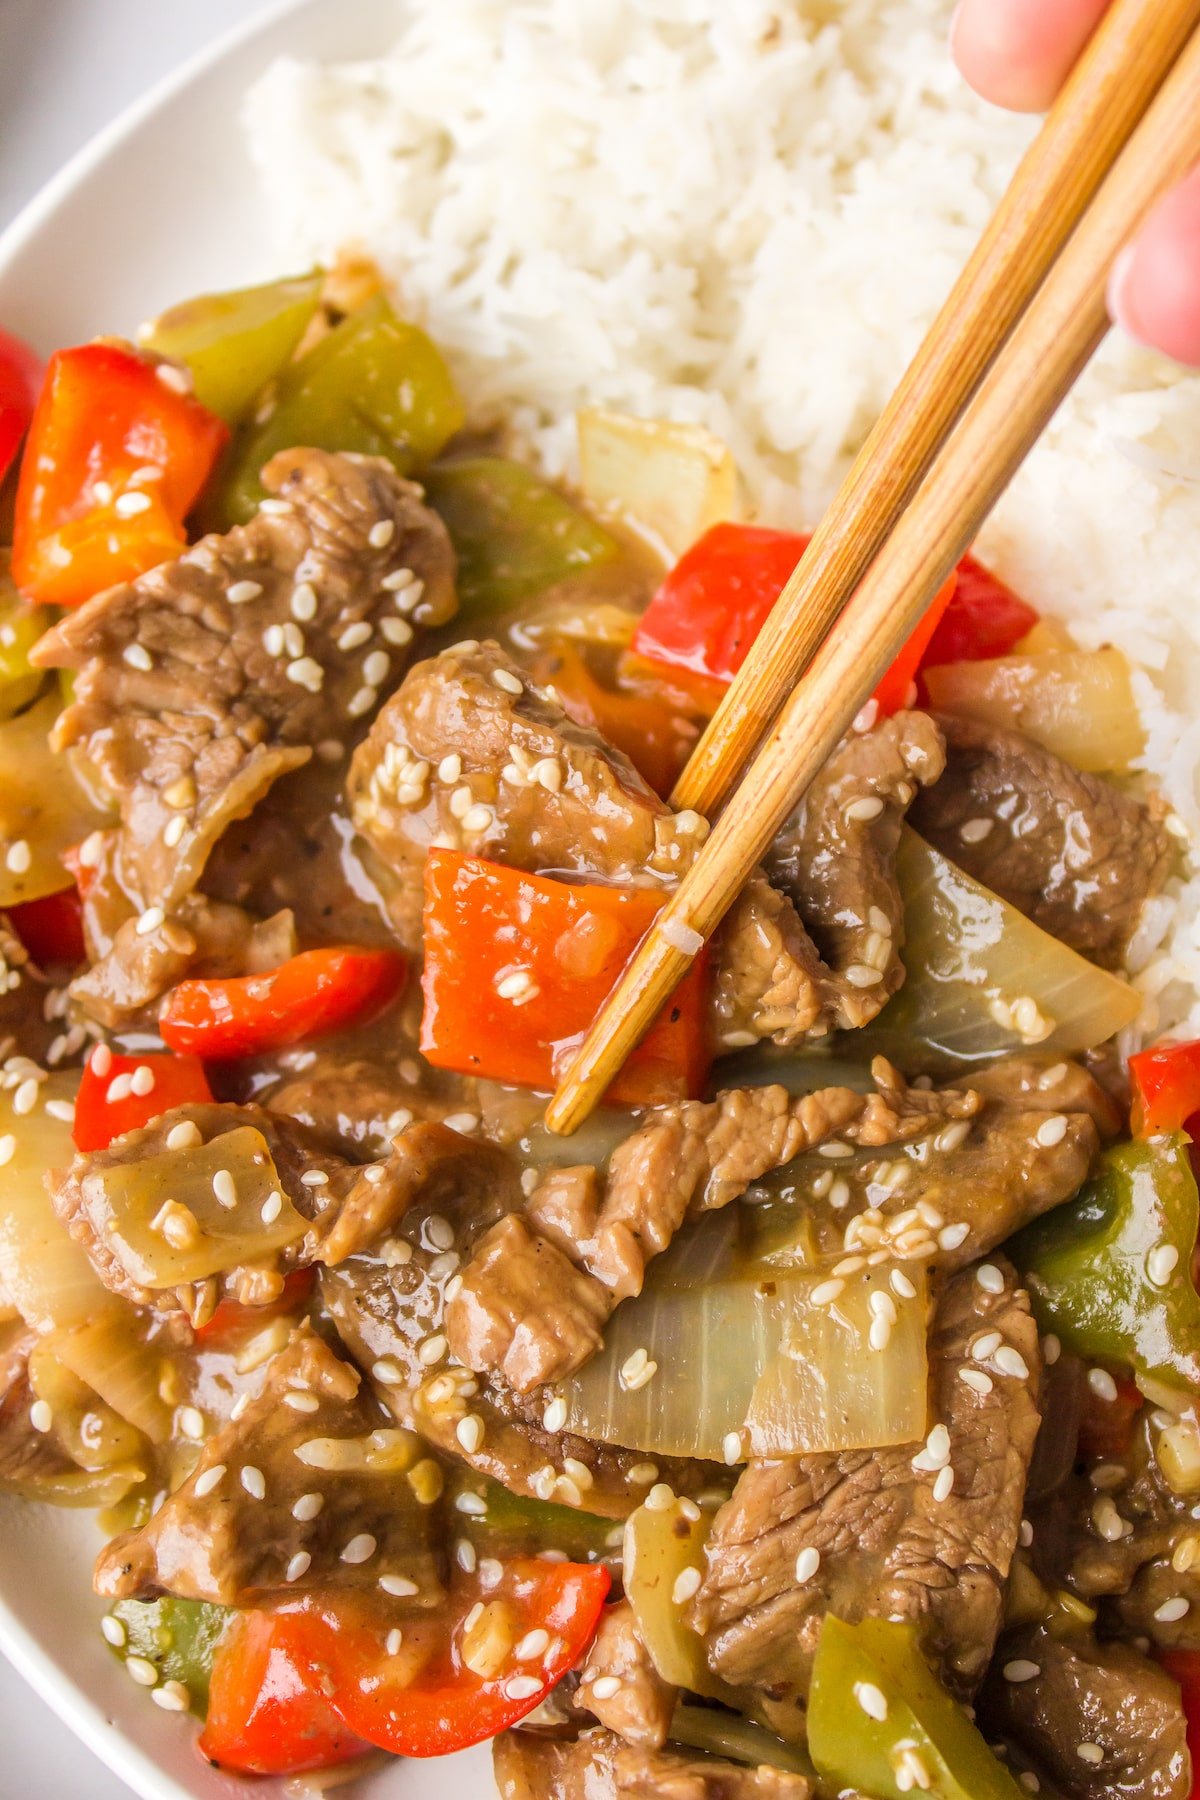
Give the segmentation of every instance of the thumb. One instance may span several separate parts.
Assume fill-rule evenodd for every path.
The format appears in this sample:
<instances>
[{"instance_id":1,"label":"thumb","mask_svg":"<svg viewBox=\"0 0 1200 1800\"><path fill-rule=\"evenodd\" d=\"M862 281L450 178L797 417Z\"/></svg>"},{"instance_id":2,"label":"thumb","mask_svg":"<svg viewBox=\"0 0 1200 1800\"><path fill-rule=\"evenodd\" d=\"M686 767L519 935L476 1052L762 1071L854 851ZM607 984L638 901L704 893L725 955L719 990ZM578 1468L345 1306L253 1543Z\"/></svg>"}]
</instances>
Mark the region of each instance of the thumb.
<instances>
[{"instance_id":1,"label":"thumb","mask_svg":"<svg viewBox=\"0 0 1200 1800\"><path fill-rule=\"evenodd\" d=\"M1155 205L1136 240L1123 252L1114 269L1109 292L1110 311L1117 322L1137 341L1158 348L1181 363L1200 367L1200 172L1199 168Z\"/></svg>"}]
</instances>

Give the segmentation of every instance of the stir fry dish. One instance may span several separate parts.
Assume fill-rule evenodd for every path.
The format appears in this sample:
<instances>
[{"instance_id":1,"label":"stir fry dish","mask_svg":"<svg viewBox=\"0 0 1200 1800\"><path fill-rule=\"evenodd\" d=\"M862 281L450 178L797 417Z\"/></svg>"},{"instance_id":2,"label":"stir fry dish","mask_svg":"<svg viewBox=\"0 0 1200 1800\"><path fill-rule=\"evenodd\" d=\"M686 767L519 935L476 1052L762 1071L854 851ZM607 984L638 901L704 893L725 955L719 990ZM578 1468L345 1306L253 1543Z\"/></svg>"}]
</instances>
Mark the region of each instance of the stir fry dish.
<instances>
[{"instance_id":1,"label":"stir fry dish","mask_svg":"<svg viewBox=\"0 0 1200 1800\"><path fill-rule=\"evenodd\" d=\"M1114 649L1089 650L971 557L961 564L594 1115L573 1138L546 1130L546 1098L711 823L666 797L805 546L804 537L743 519L728 449L698 427L592 410L579 416L580 484L556 487L512 454L503 421L479 434L434 343L397 314L368 265L346 266L177 306L130 343L105 338L37 359L3 339L4 570L0 601L0 1484L26 1501L95 1509L102 1638L159 1707L192 1716L202 1757L243 1774L359 1771L489 1741L506 1800L809 1800L809 1796L1188 1800L1200 1710L1200 1302L1193 1280L1198 1208L1189 1126L1200 1109L1200 1044L1134 1045L1142 1003L1125 963L1144 906L1177 871L1180 825L1136 771L1144 740L1128 664Z\"/></svg>"}]
</instances>

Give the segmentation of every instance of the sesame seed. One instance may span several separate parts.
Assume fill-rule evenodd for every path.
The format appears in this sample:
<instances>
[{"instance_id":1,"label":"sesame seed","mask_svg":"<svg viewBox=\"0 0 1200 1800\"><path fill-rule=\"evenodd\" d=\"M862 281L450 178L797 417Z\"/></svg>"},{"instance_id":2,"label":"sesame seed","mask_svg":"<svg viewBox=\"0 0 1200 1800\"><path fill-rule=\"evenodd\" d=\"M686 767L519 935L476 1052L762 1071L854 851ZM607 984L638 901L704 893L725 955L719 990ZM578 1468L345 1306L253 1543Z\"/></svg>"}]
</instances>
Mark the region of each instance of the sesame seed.
<instances>
[{"instance_id":1,"label":"sesame seed","mask_svg":"<svg viewBox=\"0 0 1200 1800\"><path fill-rule=\"evenodd\" d=\"M292 1556L287 1565L285 1573L286 1580L290 1583L299 1579L308 1572L312 1561L311 1555L308 1551L300 1550Z\"/></svg>"},{"instance_id":2,"label":"sesame seed","mask_svg":"<svg viewBox=\"0 0 1200 1800\"><path fill-rule=\"evenodd\" d=\"M1097 1743L1085 1742L1077 1745L1076 1754L1080 1759L1091 1764L1098 1764L1102 1762L1104 1753L1101 1747Z\"/></svg>"},{"instance_id":3,"label":"sesame seed","mask_svg":"<svg viewBox=\"0 0 1200 1800\"><path fill-rule=\"evenodd\" d=\"M1179 1252L1175 1246L1168 1244L1158 1246L1150 1252L1146 1259L1146 1269L1149 1280L1156 1286L1166 1286L1179 1260Z\"/></svg>"},{"instance_id":4,"label":"sesame seed","mask_svg":"<svg viewBox=\"0 0 1200 1800\"><path fill-rule=\"evenodd\" d=\"M140 915L135 928L137 935L144 936L149 935L160 928L163 924L165 919L164 909L160 906L151 906Z\"/></svg>"},{"instance_id":5,"label":"sesame seed","mask_svg":"<svg viewBox=\"0 0 1200 1800\"><path fill-rule=\"evenodd\" d=\"M916 1298L916 1288L910 1279L899 1269L894 1269L890 1274L889 1283L894 1293L902 1299L910 1300Z\"/></svg>"},{"instance_id":6,"label":"sesame seed","mask_svg":"<svg viewBox=\"0 0 1200 1800\"><path fill-rule=\"evenodd\" d=\"M1020 1544L1027 1549L1032 1545L1034 1536L1033 1527L1029 1519L1021 1519L1018 1536Z\"/></svg>"},{"instance_id":7,"label":"sesame seed","mask_svg":"<svg viewBox=\"0 0 1200 1800\"><path fill-rule=\"evenodd\" d=\"M140 1097L146 1097L155 1087L155 1074L148 1064L138 1064L131 1074L131 1093Z\"/></svg>"},{"instance_id":8,"label":"sesame seed","mask_svg":"<svg viewBox=\"0 0 1200 1800\"><path fill-rule=\"evenodd\" d=\"M1093 1505L1091 1515L1094 1526L1100 1536L1107 1542L1114 1543L1120 1541L1126 1534L1126 1522L1118 1512L1116 1506L1109 1495L1101 1495Z\"/></svg>"},{"instance_id":9,"label":"sesame seed","mask_svg":"<svg viewBox=\"0 0 1200 1800\"><path fill-rule=\"evenodd\" d=\"M16 1138L14 1134L8 1133L0 1137L0 1167L4 1167L12 1160L16 1150Z\"/></svg>"},{"instance_id":10,"label":"sesame seed","mask_svg":"<svg viewBox=\"0 0 1200 1800\"><path fill-rule=\"evenodd\" d=\"M368 541L371 547L377 549L386 548L391 542L395 534L395 522L390 519L381 519L372 526L368 534Z\"/></svg>"},{"instance_id":11,"label":"sesame seed","mask_svg":"<svg viewBox=\"0 0 1200 1800\"><path fill-rule=\"evenodd\" d=\"M845 1282L838 1277L821 1282L812 1290L810 1298L813 1305L824 1306L831 1304L844 1292Z\"/></svg>"},{"instance_id":12,"label":"sesame seed","mask_svg":"<svg viewBox=\"0 0 1200 1800\"><path fill-rule=\"evenodd\" d=\"M1004 1278L1001 1272L996 1266L989 1263L983 1263L976 1271L976 1281L986 1292L997 1295L1004 1291Z\"/></svg>"},{"instance_id":13,"label":"sesame seed","mask_svg":"<svg viewBox=\"0 0 1200 1800\"><path fill-rule=\"evenodd\" d=\"M391 666L390 659L385 651L377 649L369 654L364 660L362 669L364 679L370 686L379 687L386 680Z\"/></svg>"},{"instance_id":14,"label":"sesame seed","mask_svg":"<svg viewBox=\"0 0 1200 1800\"><path fill-rule=\"evenodd\" d=\"M127 492L118 496L113 504L113 510L121 517L134 517L150 509L152 504L150 497L142 493Z\"/></svg>"},{"instance_id":15,"label":"sesame seed","mask_svg":"<svg viewBox=\"0 0 1200 1800\"><path fill-rule=\"evenodd\" d=\"M960 839L967 844L975 844L984 840L990 833L994 826L994 819L979 817L964 822L959 831Z\"/></svg>"},{"instance_id":16,"label":"sesame seed","mask_svg":"<svg viewBox=\"0 0 1200 1800\"><path fill-rule=\"evenodd\" d=\"M1024 1358L1015 1348L1009 1345L1003 1345L996 1351L992 1360L994 1366L1000 1373L1018 1379L1028 1379L1029 1371Z\"/></svg>"},{"instance_id":17,"label":"sesame seed","mask_svg":"<svg viewBox=\"0 0 1200 1800\"><path fill-rule=\"evenodd\" d=\"M419 1347L417 1352L418 1360L423 1366L430 1367L442 1360L446 1354L447 1348L447 1341L444 1335L439 1333L432 1336L424 1341Z\"/></svg>"},{"instance_id":18,"label":"sesame seed","mask_svg":"<svg viewBox=\"0 0 1200 1800\"><path fill-rule=\"evenodd\" d=\"M407 1598L415 1596L419 1590L417 1584L410 1579L394 1575L384 1575L379 1578L378 1585L381 1590L393 1597L400 1598Z\"/></svg>"},{"instance_id":19,"label":"sesame seed","mask_svg":"<svg viewBox=\"0 0 1200 1800\"><path fill-rule=\"evenodd\" d=\"M197 1407L188 1405L181 1408L177 1416L180 1432L191 1441L202 1441L205 1435L206 1427L203 1413Z\"/></svg>"},{"instance_id":20,"label":"sesame seed","mask_svg":"<svg viewBox=\"0 0 1200 1800\"><path fill-rule=\"evenodd\" d=\"M302 1523L312 1522L320 1513L324 1505L324 1498L320 1493L310 1492L302 1495L295 1501L291 1509L293 1518Z\"/></svg>"},{"instance_id":21,"label":"sesame seed","mask_svg":"<svg viewBox=\"0 0 1200 1800\"><path fill-rule=\"evenodd\" d=\"M130 1656L125 1659L125 1671L136 1684L146 1687L154 1687L158 1681L158 1671L152 1662L142 1656Z\"/></svg>"},{"instance_id":22,"label":"sesame seed","mask_svg":"<svg viewBox=\"0 0 1200 1800\"><path fill-rule=\"evenodd\" d=\"M262 585L256 581L245 579L231 584L226 593L226 598L230 603L235 605L248 603L260 597L263 591Z\"/></svg>"},{"instance_id":23,"label":"sesame seed","mask_svg":"<svg viewBox=\"0 0 1200 1800\"><path fill-rule=\"evenodd\" d=\"M365 1532L354 1535L340 1553L340 1560L348 1564L355 1565L365 1563L374 1555L377 1548L377 1541L374 1535Z\"/></svg>"},{"instance_id":24,"label":"sesame seed","mask_svg":"<svg viewBox=\"0 0 1200 1800\"><path fill-rule=\"evenodd\" d=\"M194 1492L197 1497L205 1497L215 1489L221 1482L226 1472L226 1464L218 1463L199 1474L194 1480Z\"/></svg>"},{"instance_id":25,"label":"sesame seed","mask_svg":"<svg viewBox=\"0 0 1200 1800\"><path fill-rule=\"evenodd\" d=\"M487 830L493 822L494 816L492 808L481 804L475 804L470 807L462 817L462 825L464 830L471 833L479 833Z\"/></svg>"},{"instance_id":26,"label":"sesame seed","mask_svg":"<svg viewBox=\"0 0 1200 1800\"><path fill-rule=\"evenodd\" d=\"M698 1568L690 1567L681 1571L675 1580L672 1591L673 1602L677 1605L683 1605L695 1595L701 1585L701 1573Z\"/></svg>"},{"instance_id":27,"label":"sesame seed","mask_svg":"<svg viewBox=\"0 0 1200 1800\"><path fill-rule=\"evenodd\" d=\"M456 1425L456 1439L468 1454L474 1454L481 1447L485 1434L485 1425L480 1415L472 1413L467 1415Z\"/></svg>"},{"instance_id":28,"label":"sesame seed","mask_svg":"<svg viewBox=\"0 0 1200 1800\"><path fill-rule=\"evenodd\" d=\"M100 1043L95 1046L90 1058L90 1068L97 1077L103 1078L109 1074L112 1064L112 1052L110 1046L105 1043Z\"/></svg>"},{"instance_id":29,"label":"sesame seed","mask_svg":"<svg viewBox=\"0 0 1200 1800\"><path fill-rule=\"evenodd\" d=\"M1108 1371L1098 1368L1093 1368L1088 1371L1087 1379L1089 1388L1098 1398L1107 1402L1114 1402L1117 1397L1117 1387L1114 1379Z\"/></svg>"},{"instance_id":30,"label":"sesame seed","mask_svg":"<svg viewBox=\"0 0 1200 1800\"><path fill-rule=\"evenodd\" d=\"M367 621L355 621L346 627L337 639L337 647L340 651L349 652L367 643L372 635L372 626Z\"/></svg>"},{"instance_id":31,"label":"sesame seed","mask_svg":"<svg viewBox=\"0 0 1200 1800\"><path fill-rule=\"evenodd\" d=\"M116 1075L109 1084L105 1096L106 1103L119 1103L129 1098L132 1093L132 1075L126 1072Z\"/></svg>"},{"instance_id":32,"label":"sesame seed","mask_svg":"<svg viewBox=\"0 0 1200 1800\"><path fill-rule=\"evenodd\" d=\"M366 713L375 703L377 699L377 692L372 688L365 686L358 689L347 704L346 710L350 717L357 718Z\"/></svg>"},{"instance_id":33,"label":"sesame seed","mask_svg":"<svg viewBox=\"0 0 1200 1800\"><path fill-rule=\"evenodd\" d=\"M265 1478L261 1470L253 1465L244 1465L240 1472L240 1480L243 1488L253 1499L262 1500L265 1496Z\"/></svg>"},{"instance_id":34,"label":"sesame seed","mask_svg":"<svg viewBox=\"0 0 1200 1800\"><path fill-rule=\"evenodd\" d=\"M532 1661L542 1659L550 1644L550 1634L543 1628L538 1627L528 1632L518 1642L512 1652L516 1661Z\"/></svg>"},{"instance_id":35,"label":"sesame seed","mask_svg":"<svg viewBox=\"0 0 1200 1800\"><path fill-rule=\"evenodd\" d=\"M327 1173L318 1169L304 1171L300 1178L302 1185L309 1187L319 1187L328 1184L329 1177Z\"/></svg>"},{"instance_id":36,"label":"sesame seed","mask_svg":"<svg viewBox=\"0 0 1200 1800\"><path fill-rule=\"evenodd\" d=\"M650 1511L661 1511L669 1509L675 1502L676 1497L672 1488L667 1483L657 1483L651 1489L646 1498L645 1504ZM629 1478L633 1477L632 1470ZM657 1468L653 1471L657 1475Z\"/></svg>"},{"instance_id":37,"label":"sesame seed","mask_svg":"<svg viewBox=\"0 0 1200 1800\"><path fill-rule=\"evenodd\" d=\"M946 1252L950 1252L958 1248L966 1239L969 1233L969 1225L963 1221L944 1227L938 1234L937 1242L940 1249Z\"/></svg>"},{"instance_id":38,"label":"sesame seed","mask_svg":"<svg viewBox=\"0 0 1200 1800\"><path fill-rule=\"evenodd\" d=\"M1013 1684L1022 1684L1039 1676L1041 1672L1039 1665L1025 1658L1017 1658L1005 1663L1002 1673L1005 1680Z\"/></svg>"},{"instance_id":39,"label":"sesame seed","mask_svg":"<svg viewBox=\"0 0 1200 1800\"><path fill-rule=\"evenodd\" d=\"M318 606L318 598L315 590L310 583L305 582L297 585L293 592L290 604L290 609L294 618L302 623L311 622L316 614Z\"/></svg>"},{"instance_id":40,"label":"sesame seed","mask_svg":"<svg viewBox=\"0 0 1200 1800\"><path fill-rule=\"evenodd\" d=\"M853 823L870 822L879 817L884 809L884 801L876 796L863 796L850 802L844 809L844 818Z\"/></svg>"},{"instance_id":41,"label":"sesame seed","mask_svg":"<svg viewBox=\"0 0 1200 1800\"><path fill-rule=\"evenodd\" d=\"M884 1695L876 1684L868 1682L855 1682L853 1690L854 1696L861 1709L870 1717L878 1722L885 1722L888 1716L888 1705Z\"/></svg>"},{"instance_id":42,"label":"sesame seed","mask_svg":"<svg viewBox=\"0 0 1200 1800\"><path fill-rule=\"evenodd\" d=\"M524 692L523 684L519 678L508 670L503 668L498 668L492 671L491 679L494 686L513 696L519 696Z\"/></svg>"},{"instance_id":43,"label":"sesame seed","mask_svg":"<svg viewBox=\"0 0 1200 1800\"><path fill-rule=\"evenodd\" d=\"M51 1428L53 1423L53 1412L47 1401L43 1399L37 1399L31 1406L29 1412L30 1423L36 1431L43 1434L48 1432Z\"/></svg>"},{"instance_id":44,"label":"sesame seed","mask_svg":"<svg viewBox=\"0 0 1200 1800\"><path fill-rule=\"evenodd\" d=\"M566 1423L567 1417L567 1403L562 1397L556 1397L549 1402L545 1408L543 1415L543 1427L547 1432L556 1433L562 1430Z\"/></svg>"},{"instance_id":45,"label":"sesame seed","mask_svg":"<svg viewBox=\"0 0 1200 1800\"><path fill-rule=\"evenodd\" d=\"M414 583L413 570L403 567L390 572L381 579L380 585L385 591L394 592L406 588ZM423 587L423 584L416 584Z\"/></svg>"},{"instance_id":46,"label":"sesame seed","mask_svg":"<svg viewBox=\"0 0 1200 1800\"><path fill-rule=\"evenodd\" d=\"M935 1502L943 1502L949 1497L954 1485L955 1473L952 1467L946 1466L937 1473L932 1488L932 1496Z\"/></svg>"},{"instance_id":47,"label":"sesame seed","mask_svg":"<svg viewBox=\"0 0 1200 1800\"><path fill-rule=\"evenodd\" d=\"M958 1372L959 1378L966 1385L979 1395L984 1396L993 1391L993 1383L991 1377L983 1370L960 1368Z\"/></svg>"},{"instance_id":48,"label":"sesame seed","mask_svg":"<svg viewBox=\"0 0 1200 1800\"><path fill-rule=\"evenodd\" d=\"M165 1141L167 1149L176 1150L194 1147L202 1143L202 1135L198 1127L191 1121L183 1121L170 1128Z\"/></svg>"},{"instance_id":49,"label":"sesame seed","mask_svg":"<svg viewBox=\"0 0 1200 1800\"><path fill-rule=\"evenodd\" d=\"M183 814L177 814L167 821L163 834L163 840L167 847L174 848L180 843L187 829L187 821Z\"/></svg>"},{"instance_id":50,"label":"sesame seed","mask_svg":"<svg viewBox=\"0 0 1200 1800\"><path fill-rule=\"evenodd\" d=\"M287 679L293 683L304 687L314 694L321 691L324 681L324 669L311 655L304 655L297 658L288 664L286 670Z\"/></svg>"},{"instance_id":51,"label":"sesame seed","mask_svg":"<svg viewBox=\"0 0 1200 1800\"><path fill-rule=\"evenodd\" d=\"M127 1641L127 1631L123 1621L110 1614L106 1614L101 1618L100 1625L101 1632L107 1642L115 1648L122 1648Z\"/></svg>"},{"instance_id":52,"label":"sesame seed","mask_svg":"<svg viewBox=\"0 0 1200 1800\"><path fill-rule=\"evenodd\" d=\"M306 1391L293 1389L284 1394L283 1401L290 1409L301 1413L310 1414L319 1410L320 1402L316 1395Z\"/></svg>"},{"instance_id":53,"label":"sesame seed","mask_svg":"<svg viewBox=\"0 0 1200 1800\"><path fill-rule=\"evenodd\" d=\"M999 1332L994 1330L982 1334L972 1341L970 1348L970 1354L975 1360L983 1361L992 1356L1001 1347L1003 1340Z\"/></svg>"},{"instance_id":54,"label":"sesame seed","mask_svg":"<svg viewBox=\"0 0 1200 1800\"><path fill-rule=\"evenodd\" d=\"M1189 1601L1180 1595L1168 1599L1155 1609L1153 1616L1155 1620L1164 1623L1174 1623L1185 1617L1189 1610Z\"/></svg>"},{"instance_id":55,"label":"sesame seed","mask_svg":"<svg viewBox=\"0 0 1200 1800\"><path fill-rule=\"evenodd\" d=\"M816 1573L820 1565L820 1554L814 1546L807 1546L799 1552L796 1560L795 1569L796 1578L799 1583L804 1584L811 1580Z\"/></svg>"},{"instance_id":56,"label":"sesame seed","mask_svg":"<svg viewBox=\"0 0 1200 1800\"><path fill-rule=\"evenodd\" d=\"M30 1114L36 1106L38 1095L38 1083L35 1078L29 1077L19 1083L13 1095L12 1110L18 1117Z\"/></svg>"},{"instance_id":57,"label":"sesame seed","mask_svg":"<svg viewBox=\"0 0 1200 1800\"><path fill-rule=\"evenodd\" d=\"M475 1492L468 1491L459 1494L455 1501L456 1510L466 1515L478 1517L486 1516L487 1510L487 1504L483 1496Z\"/></svg>"},{"instance_id":58,"label":"sesame seed","mask_svg":"<svg viewBox=\"0 0 1200 1800\"><path fill-rule=\"evenodd\" d=\"M844 972L845 978L853 987L864 988L878 984L882 978L882 972L867 963L856 963L848 966Z\"/></svg>"},{"instance_id":59,"label":"sesame seed","mask_svg":"<svg viewBox=\"0 0 1200 1800\"><path fill-rule=\"evenodd\" d=\"M277 657L283 654L285 646L285 641L282 624L272 623L264 629L262 636L263 647L269 655Z\"/></svg>"},{"instance_id":60,"label":"sesame seed","mask_svg":"<svg viewBox=\"0 0 1200 1800\"><path fill-rule=\"evenodd\" d=\"M283 1202L281 1193L277 1190L271 1193L260 1209L260 1216L264 1224L271 1225L278 1219L282 1211Z\"/></svg>"},{"instance_id":61,"label":"sesame seed","mask_svg":"<svg viewBox=\"0 0 1200 1800\"><path fill-rule=\"evenodd\" d=\"M229 1170L223 1168L217 1170L212 1177L212 1188L216 1199L223 1208L230 1210L237 1206L238 1197L233 1177Z\"/></svg>"},{"instance_id":62,"label":"sesame seed","mask_svg":"<svg viewBox=\"0 0 1200 1800\"><path fill-rule=\"evenodd\" d=\"M734 1466L742 1460L742 1445L740 1432L732 1430L724 1436L722 1443L722 1453L724 1461L727 1466Z\"/></svg>"},{"instance_id":63,"label":"sesame seed","mask_svg":"<svg viewBox=\"0 0 1200 1800\"><path fill-rule=\"evenodd\" d=\"M507 1698L518 1701L532 1698L542 1692L543 1684L538 1678L527 1675L515 1675L508 1678L503 1685L503 1692ZM592 1690L600 1699L608 1696L599 1694L599 1683ZM615 1678L609 1677L615 1684L611 1691L615 1693L620 1684Z\"/></svg>"},{"instance_id":64,"label":"sesame seed","mask_svg":"<svg viewBox=\"0 0 1200 1800\"><path fill-rule=\"evenodd\" d=\"M403 1375L399 1365L391 1358L381 1358L374 1362L371 1372L374 1378L384 1385L399 1385L403 1379Z\"/></svg>"},{"instance_id":65,"label":"sesame seed","mask_svg":"<svg viewBox=\"0 0 1200 1800\"><path fill-rule=\"evenodd\" d=\"M1035 1140L1038 1145L1044 1148L1054 1147L1062 1142L1067 1132L1068 1120L1064 1115L1058 1114L1047 1117L1035 1132Z\"/></svg>"}]
</instances>

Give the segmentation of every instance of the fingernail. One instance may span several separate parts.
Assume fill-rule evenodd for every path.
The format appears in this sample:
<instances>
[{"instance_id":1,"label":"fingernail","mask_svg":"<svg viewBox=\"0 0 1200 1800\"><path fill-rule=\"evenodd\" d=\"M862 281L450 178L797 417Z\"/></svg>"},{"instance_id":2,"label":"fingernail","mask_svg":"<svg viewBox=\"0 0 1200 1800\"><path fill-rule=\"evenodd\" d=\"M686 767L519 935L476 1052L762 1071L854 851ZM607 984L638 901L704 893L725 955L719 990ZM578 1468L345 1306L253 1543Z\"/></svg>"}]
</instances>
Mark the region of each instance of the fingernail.
<instances>
[{"instance_id":1,"label":"fingernail","mask_svg":"<svg viewBox=\"0 0 1200 1800\"><path fill-rule=\"evenodd\" d=\"M1140 343L1144 341L1126 303L1129 283L1135 259L1135 245L1129 244L1120 251L1113 264L1108 282L1107 295L1108 310L1112 318L1136 341Z\"/></svg>"}]
</instances>

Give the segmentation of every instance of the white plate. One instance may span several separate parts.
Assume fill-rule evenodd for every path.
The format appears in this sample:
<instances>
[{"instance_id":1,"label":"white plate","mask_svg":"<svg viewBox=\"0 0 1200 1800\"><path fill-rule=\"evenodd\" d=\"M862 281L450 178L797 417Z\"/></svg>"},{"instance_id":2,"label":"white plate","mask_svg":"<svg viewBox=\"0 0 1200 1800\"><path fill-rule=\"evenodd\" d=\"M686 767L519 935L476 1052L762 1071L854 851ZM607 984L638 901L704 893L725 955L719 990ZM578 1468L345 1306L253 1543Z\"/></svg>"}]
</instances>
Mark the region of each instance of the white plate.
<instances>
[{"instance_id":1,"label":"white plate","mask_svg":"<svg viewBox=\"0 0 1200 1800\"><path fill-rule=\"evenodd\" d=\"M142 319L187 294L282 273L272 260L269 231L237 123L244 94L258 73L279 53L342 59L376 53L396 37L403 0L288 0L209 50L149 94L68 164L0 239L0 322L46 350L104 332L131 333ZM237 1781L211 1770L194 1751L195 1726L158 1710L129 1680L99 1634L100 1607L91 1594L90 1569L101 1540L89 1516L8 1501L0 1503L0 1649L80 1738L144 1800L267 1800L281 1793L282 1783ZM396 1764L352 1790L362 1800L494 1800L489 1752L484 1748L450 1759Z\"/></svg>"}]
</instances>

